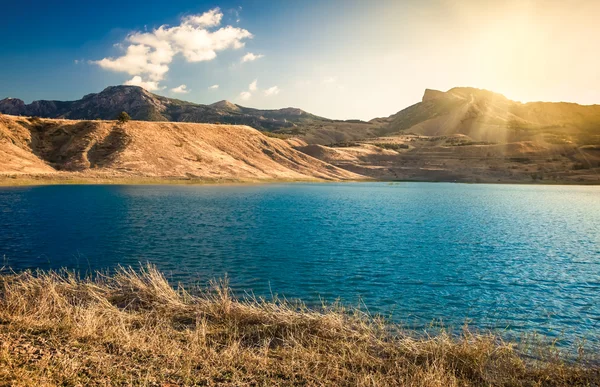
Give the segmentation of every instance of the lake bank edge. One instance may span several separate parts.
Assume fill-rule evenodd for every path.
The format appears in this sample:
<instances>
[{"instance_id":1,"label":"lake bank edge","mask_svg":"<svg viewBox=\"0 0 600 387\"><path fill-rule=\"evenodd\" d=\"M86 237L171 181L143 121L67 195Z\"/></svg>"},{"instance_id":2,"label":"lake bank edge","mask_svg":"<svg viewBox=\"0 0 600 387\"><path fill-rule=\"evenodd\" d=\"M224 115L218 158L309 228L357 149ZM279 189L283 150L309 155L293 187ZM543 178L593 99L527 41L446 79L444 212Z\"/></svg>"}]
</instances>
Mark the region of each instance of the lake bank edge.
<instances>
[{"instance_id":1,"label":"lake bank edge","mask_svg":"<svg viewBox=\"0 0 600 387\"><path fill-rule=\"evenodd\" d=\"M553 386L592 385L600 382L600 360L594 356L567 362L552 345L534 349L535 353L521 353L522 348L491 335L475 334L465 330L459 338L445 333L419 338L405 330L399 330L392 324L357 311L345 310L335 306L318 311L284 301L240 300L231 295L226 282L216 282L196 296L180 288L173 288L152 265L136 270L122 268L110 276L100 275L95 279L82 279L66 272L29 272L0 274L0 365L6 366L0 376L3 382L66 383L131 382L149 378L159 384L193 385L200 383L260 384L277 380L282 384L423 385L435 386L456 385L549 385Z\"/></svg>"}]
</instances>

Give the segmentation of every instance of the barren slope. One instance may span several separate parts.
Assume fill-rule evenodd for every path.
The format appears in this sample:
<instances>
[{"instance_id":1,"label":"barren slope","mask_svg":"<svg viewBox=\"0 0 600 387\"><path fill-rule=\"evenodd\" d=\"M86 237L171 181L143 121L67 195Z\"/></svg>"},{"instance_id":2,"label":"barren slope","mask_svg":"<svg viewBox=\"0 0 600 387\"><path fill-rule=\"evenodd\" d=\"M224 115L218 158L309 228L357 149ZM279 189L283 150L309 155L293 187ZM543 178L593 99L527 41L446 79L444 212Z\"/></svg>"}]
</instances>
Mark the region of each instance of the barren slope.
<instances>
[{"instance_id":1,"label":"barren slope","mask_svg":"<svg viewBox=\"0 0 600 387\"><path fill-rule=\"evenodd\" d=\"M543 142L523 141L503 144L474 142L465 135L439 136L397 135L399 136L382 137L368 141L347 144L343 147L327 147L319 145L296 144L297 149L331 164L363 175L385 180L488 182L523 183L530 182L551 183L600 184L600 145L547 144Z\"/></svg>"},{"instance_id":2,"label":"barren slope","mask_svg":"<svg viewBox=\"0 0 600 387\"><path fill-rule=\"evenodd\" d=\"M412 133L429 136L446 136L458 134L469 136L472 140L502 143L521 141L546 142L557 144L575 143L580 145L593 144L600 144L600 105L585 106L572 103L555 103L545 102L523 103L512 101L501 95L490 91L472 88L454 88L446 92L426 90L422 101L403 110L387 118L376 119L371 122L384 126L383 131L389 134L398 133L408 134Z\"/></svg>"},{"instance_id":3,"label":"barren slope","mask_svg":"<svg viewBox=\"0 0 600 387\"><path fill-rule=\"evenodd\" d=\"M293 149L286 141L264 136L257 130L244 126L133 121L120 126L113 121L81 121L23 118L25 117L0 116L0 173L17 175L30 174L51 174L61 170L92 175L99 173L118 176L183 177L222 179L354 179L360 176L325 163Z\"/></svg>"}]
</instances>

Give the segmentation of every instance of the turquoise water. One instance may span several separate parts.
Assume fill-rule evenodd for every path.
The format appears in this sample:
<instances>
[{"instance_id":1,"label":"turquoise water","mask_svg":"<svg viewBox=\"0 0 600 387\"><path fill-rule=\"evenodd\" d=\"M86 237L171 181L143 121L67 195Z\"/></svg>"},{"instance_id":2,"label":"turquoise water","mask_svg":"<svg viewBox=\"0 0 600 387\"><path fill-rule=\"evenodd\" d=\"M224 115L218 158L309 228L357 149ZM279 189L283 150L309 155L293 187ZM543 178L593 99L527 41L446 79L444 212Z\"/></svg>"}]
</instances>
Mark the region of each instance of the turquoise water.
<instances>
[{"instance_id":1,"label":"turquoise water","mask_svg":"<svg viewBox=\"0 0 600 387\"><path fill-rule=\"evenodd\" d=\"M434 183L347 183L343 184L294 184L243 186L57 186L0 188L0 257L13 269L68 267L83 272L153 262L173 281L201 285L227 274L234 290L269 297L274 294L304 301L310 305L336 300L381 314L420 329L437 319L450 326L460 326L467 320L474 328L501 329L514 333L537 331L546 335L563 337L567 343L581 337L597 341L600 330L600 187L438 184Z\"/></svg>"}]
</instances>

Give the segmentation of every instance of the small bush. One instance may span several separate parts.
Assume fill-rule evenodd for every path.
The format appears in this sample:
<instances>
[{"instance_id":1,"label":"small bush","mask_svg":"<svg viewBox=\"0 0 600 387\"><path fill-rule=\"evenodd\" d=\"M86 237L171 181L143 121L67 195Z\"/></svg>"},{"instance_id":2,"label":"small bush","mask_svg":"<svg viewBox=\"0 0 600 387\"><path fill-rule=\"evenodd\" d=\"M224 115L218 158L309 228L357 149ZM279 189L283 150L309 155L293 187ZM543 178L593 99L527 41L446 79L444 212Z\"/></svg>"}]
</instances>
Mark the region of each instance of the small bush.
<instances>
[{"instance_id":1,"label":"small bush","mask_svg":"<svg viewBox=\"0 0 600 387\"><path fill-rule=\"evenodd\" d=\"M405 149L409 149L409 145L405 144L387 143L374 143L373 145L377 146L383 149L398 150Z\"/></svg>"},{"instance_id":2,"label":"small bush","mask_svg":"<svg viewBox=\"0 0 600 387\"><path fill-rule=\"evenodd\" d=\"M121 124L123 124L131 120L131 118L127 112L123 111L117 117L117 121Z\"/></svg>"},{"instance_id":3,"label":"small bush","mask_svg":"<svg viewBox=\"0 0 600 387\"><path fill-rule=\"evenodd\" d=\"M338 148L347 147L355 147L360 146L360 144L355 142L339 142L329 145L332 147L340 147Z\"/></svg>"},{"instance_id":4,"label":"small bush","mask_svg":"<svg viewBox=\"0 0 600 387\"><path fill-rule=\"evenodd\" d=\"M528 164L531 163L531 159L524 157L513 157L509 159L512 162L516 162L524 164Z\"/></svg>"},{"instance_id":5,"label":"small bush","mask_svg":"<svg viewBox=\"0 0 600 387\"><path fill-rule=\"evenodd\" d=\"M292 137L294 137L293 136L286 134L277 133L266 131L261 131L262 134L268 137L280 139L288 139Z\"/></svg>"},{"instance_id":6,"label":"small bush","mask_svg":"<svg viewBox=\"0 0 600 387\"><path fill-rule=\"evenodd\" d=\"M589 169L590 167L590 166L585 164L581 162L577 162L579 163L575 163L572 167L572 170L578 170Z\"/></svg>"}]
</instances>

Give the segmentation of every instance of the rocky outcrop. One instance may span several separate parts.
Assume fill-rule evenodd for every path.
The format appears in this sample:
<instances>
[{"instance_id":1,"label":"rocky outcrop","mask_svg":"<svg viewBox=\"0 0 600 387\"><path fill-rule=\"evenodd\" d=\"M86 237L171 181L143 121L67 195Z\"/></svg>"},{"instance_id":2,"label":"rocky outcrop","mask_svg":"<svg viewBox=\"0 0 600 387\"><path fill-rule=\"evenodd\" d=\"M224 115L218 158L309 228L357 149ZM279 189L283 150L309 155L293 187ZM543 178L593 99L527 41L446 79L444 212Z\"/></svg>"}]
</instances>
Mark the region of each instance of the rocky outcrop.
<instances>
[{"instance_id":1,"label":"rocky outcrop","mask_svg":"<svg viewBox=\"0 0 600 387\"><path fill-rule=\"evenodd\" d=\"M0 112L2 113L14 115L21 115L25 113L26 106L23 100L13 98L6 98L0 101Z\"/></svg>"},{"instance_id":2,"label":"rocky outcrop","mask_svg":"<svg viewBox=\"0 0 600 387\"><path fill-rule=\"evenodd\" d=\"M440 98L443 98L445 95L445 93L441 91L430 89L426 89L423 96L422 101L423 102L424 102Z\"/></svg>"}]
</instances>

